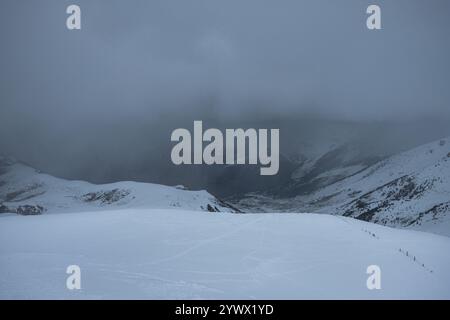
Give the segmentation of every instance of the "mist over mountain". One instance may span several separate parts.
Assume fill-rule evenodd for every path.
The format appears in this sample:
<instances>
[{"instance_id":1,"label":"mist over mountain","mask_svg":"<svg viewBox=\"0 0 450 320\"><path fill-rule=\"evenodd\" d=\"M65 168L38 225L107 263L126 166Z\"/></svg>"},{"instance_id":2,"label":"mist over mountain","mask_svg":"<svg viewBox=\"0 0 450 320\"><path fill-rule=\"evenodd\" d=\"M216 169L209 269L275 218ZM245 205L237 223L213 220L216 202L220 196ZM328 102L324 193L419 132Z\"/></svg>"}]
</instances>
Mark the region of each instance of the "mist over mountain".
<instances>
[{"instance_id":1,"label":"mist over mountain","mask_svg":"<svg viewBox=\"0 0 450 320\"><path fill-rule=\"evenodd\" d=\"M448 38L449 1L378 1L382 11L382 29L372 32L365 25L369 1L349 0L344 2L316 1L266 1L263 6L256 0L245 2L233 1L217 4L199 0L167 2L136 0L131 6L115 0L105 3L79 0L83 20L81 30L67 30L65 23L67 2L42 1L34 3L7 0L1 2L0 23L1 49L0 154L13 157L50 175L101 184L123 181L147 182L173 186L180 185L192 190L206 190L215 196L238 203L245 202L250 194L277 199L289 199L311 195L405 151L450 135L450 91L446 87L450 80L450 44ZM194 120L201 120L206 128L280 129L280 169L276 176L260 176L256 165L174 165L170 159L172 131L178 128L192 130Z\"/></svg>"},{"instance_id":2,"label":"mist over mountain","mask_svg":"<svg viewBox=\"0 0 450 320\"><path fill-rule=\"evenodd\" d=\"M30 2L7 0L0 3L0 36L3 42L0 57L0 153L13 156L35 167L61 177L101 183L126 180L185 185L194 189L207 189L216 194L225 195L270 188L285 183L298 167L298 161L308 161L317 149L349 144L360 153L359 158L383 157L449 135L450 111L450 91L446 89L450 79L448 23L450 5L448 1L378 1L383 13L383 29L372 33L365 26L367 1L351 0L342 2L320 1L264 1L226 1L219 4L200 0L171 2L135 0L131 6L121 1L76 1L82 10L83 27L72 33L65 26L67 0ZM202 120L207 127L228 128L281 128L281 168L278 176L263 179L252 173L252 168L231 174L226 168L198 166L174 167L170 161L170 133L177 128L191 128L194 120ZM242 184L233 175L249 182Z\"/></svg>"},{"instance_id":3,"label":"mist over mountain","mask_svg":"<svg viewBox=\"0 0 450 320\"><path fill-rule=\"evenodd\" d=\"M168 185L183 185L194 190L205 189L220 197L240 195L253 191L266 191L290 183L293 175L297 181L306 181L308 177L303 176L299 168L329 152L329 165L322 159L322 167L316 168L323 171L343 165L336 157L345 155L347 164L362 162L369 165L385 157L434 140L450 135L450 130L446 121L419 121L403 123L399 122L351 122L320 119L302 116L288 118L275 117L263 119L223 119L193 115L192 118L166 115L162 119L170 119L170 123L150 125L144 120L128 123L126 119L118 121L103 129L87 126L79 133L62 128L50 136L40 136L43 127L36 127L32 137L26 136L36 143L21 142L21 135L2 135L0 150L2 154L14 157L32 166L50 174L69 179L79 179L97 183L109 183L119 181L134 181L158 183ZM170 153L174 143L170 142L170 133L177 128L192 129L194 119L203 119L205 128L280 128L280 172L274 176L260 176L258 166L183 165L177 166L171 162ZM24 132L22 137L28 134Z\"/></svg>"}]
</instances>

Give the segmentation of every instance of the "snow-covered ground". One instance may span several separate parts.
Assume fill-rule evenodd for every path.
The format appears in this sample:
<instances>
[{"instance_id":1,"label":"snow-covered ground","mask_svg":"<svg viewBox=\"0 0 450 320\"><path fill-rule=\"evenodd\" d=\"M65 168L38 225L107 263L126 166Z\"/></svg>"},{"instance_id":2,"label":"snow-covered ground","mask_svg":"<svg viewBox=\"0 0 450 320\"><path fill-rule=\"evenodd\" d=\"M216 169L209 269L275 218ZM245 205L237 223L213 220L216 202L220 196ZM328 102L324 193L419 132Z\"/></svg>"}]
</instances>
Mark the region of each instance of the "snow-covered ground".
<instances>
[{"instance_id":1,"label":"snow-covered ground","mask_svg":"<svg viewBox=\"0 0 450 320\"><path fill-rule=\"evenodd\" d=\"M104 211L26 216L11 214L0 215L0 298L74 299L85 298L186 298L229 299L276 298L366 298L370 299L389 298L445 298L450 299L450 238L416 231L394 229L348 218L319 214L241 214L193 211L174 209L117 209ZM81 269L81 291L71 291L66 288L66 268L70 265L79 265ZM378 265L381 269L381 290L368 290L366 286L368 265Z\"/></svg>"}]
</instances>

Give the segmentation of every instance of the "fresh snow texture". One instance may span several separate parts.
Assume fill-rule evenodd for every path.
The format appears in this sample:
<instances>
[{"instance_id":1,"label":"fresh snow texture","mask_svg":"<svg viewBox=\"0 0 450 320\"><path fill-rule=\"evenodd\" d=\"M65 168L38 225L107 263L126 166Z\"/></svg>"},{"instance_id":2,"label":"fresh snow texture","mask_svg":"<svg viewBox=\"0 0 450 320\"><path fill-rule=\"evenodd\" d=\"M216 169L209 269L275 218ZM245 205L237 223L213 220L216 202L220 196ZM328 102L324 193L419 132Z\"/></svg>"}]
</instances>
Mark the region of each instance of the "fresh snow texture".
<instances>
[{"instance_id":1,"label":"fresh snow texture","mask_svg":"<svg viewBox=\"0 0 450 320\"><path fill-rule=\"evenodd\" d=\"M32 216L0 215L0 299L105 299L109 298L166 299L288 299L306 298L375 299L450 299L450 238L416 231L394 229L348 218L319 214L238 214L159 209L126 209L103 211ZM67 290L66 285L66 267L77 264L81 269L81 290ZM367 277L366 270L369 265L378 265L381 269L381 290L369 290L366 285Z\"/></svg>"}]
</instances>

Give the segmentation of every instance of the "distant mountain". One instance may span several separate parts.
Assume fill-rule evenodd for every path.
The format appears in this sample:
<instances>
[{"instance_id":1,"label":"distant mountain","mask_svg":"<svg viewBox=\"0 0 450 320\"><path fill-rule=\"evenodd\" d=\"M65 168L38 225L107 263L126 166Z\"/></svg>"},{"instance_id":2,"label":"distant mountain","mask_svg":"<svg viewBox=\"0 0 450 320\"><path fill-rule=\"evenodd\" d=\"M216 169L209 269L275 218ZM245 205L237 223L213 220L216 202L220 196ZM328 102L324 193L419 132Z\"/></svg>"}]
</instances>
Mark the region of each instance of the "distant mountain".
<instances>
[{"instance_id":1,"label":"distant mountain","mask_svg":"<svg viewBox=\"0 0 450 320\"><path fill-rule=\"evenodd\" d=\"M0 157L0 213L15 213L25 215L33 215L42 213L91 211L95 210L135 208L176 208L188 210L196 210L216 212L223 211L232 212L236 210L205 191L189 191L180 186L172 187L155 184L131 182L130 181L98 185L82 181L70 181L58 178L42 173L11 158Z\"/></svg>"},{"instance_id":2,"label":"distant mountain","mask_svg":"<svg viewBox=\"0 0 450 320\"><path fill-rule=\"evenodd\" d=\"M243 194L227 198L225 202L204 191L190 191L180 188L147 183L125 182L97 185L81 181L69 181L41 173L30 167L8 158L0 158L0 213L37 214L48 212L67 212L101 210L107 208L178 208L189 210L245 212L312 212L346 216L389 226L415 229L450 235L450 138L444 138L378 161L375 153L361 152L359 147L348 143L324 146L292 156L283 156L283 161L290 162L290 167L276 185L246 194L238 184L253 184L244 167L232 166L222 169L228 174L216 181L233 186L232 190Z\"/></svg>"},{"instance_id":3,"label":"distant mountain","mask_svg":"<svg viewBox=\"0 0 450 320\"><path fill-rule=\"evenodd\" d=\"M291 180L289 184L280 187L273 193L281 197L303 195L309 194L321 188L343 179L365 169L378 161L383 157L373 154L360 152L359 146L349 143L338 145L332 145L318 153L311 155L305 157L303 152L303 158L291 175Z\"/></svg>"},{"instance_id":4,"label":"distant mountain","mask_svg":"<svg viewBox=\"0 0 450 320\"><path fill-rule=\"evenodd\" d=\"M255 172L258 168L230 166L223 175L223 179L217 180L221 186L231 186L229 193L221 194L225 199L240 206L242 210L254 212L258 211L269 212L275 210L287 210L291 208L290 201L287 204L284 200L298 196L311 194L322 188L341 180L367 168L371 165L388 156L379 150L368 150L360 141L345 139L323 139L316 144L304 141L300 143L299 147L288 152L280 155L280 172L274 177L258 176Z\"/></svg>"},{"instance_id":5,"label":"distant mountain","mask_svg":"<svg viewBox=\"0 0 450 320\"><path fill-rule=\"evenodd\" d=\"M311 180L308 176L312 171L317 170L317 163L312 167L311 171L303 176L304 182L301 178L298 186L292 185L287 187L287 196L281 197L276 197L266 194L249 194L235 203L239 206L246 209L253 208L257 211L285 211L320 212L353 217L358 219L395 227L406 227L450 235L450 138L445 138L387 158L365 168L363 163L340 162L343 165L317 175ZM306 192L300 188L317 181L318 185L314 186L311 192ZM320 162L329 156L331 163L333 158L328 153L317 161ZM328 180L324 186L320 186L324 179ZM333 183L328 183L330 178L335 179ZM340 150L341 155L346 153ZM338 176L343 173L342 177Z\"/></svg>"}]
</instances>

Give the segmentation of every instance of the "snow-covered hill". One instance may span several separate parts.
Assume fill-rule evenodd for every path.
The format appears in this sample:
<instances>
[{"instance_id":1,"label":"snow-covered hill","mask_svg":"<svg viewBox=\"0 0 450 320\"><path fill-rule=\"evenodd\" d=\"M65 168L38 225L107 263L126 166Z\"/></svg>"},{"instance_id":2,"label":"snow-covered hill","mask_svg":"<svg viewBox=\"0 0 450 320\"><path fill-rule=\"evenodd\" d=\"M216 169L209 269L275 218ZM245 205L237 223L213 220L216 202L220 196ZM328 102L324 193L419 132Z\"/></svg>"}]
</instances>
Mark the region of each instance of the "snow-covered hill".
<instances>
[{"instance_id":1,"label":"snow-covered hill","mask_svg":"<svg viewBox=\"0 0 450 320\"><path fill-rule=\"evenodd\" d=\"M415 299L450 298L450 238L416 231L394 229L349 218L319 214L214 214L173 209L126 209L103 211L32 216L0 215L0 298L76 299L133 298L239 299L352 298L378 299L383 298ZM67 290L66 285L66 267L77 264L81 270L81 290ZM366 272L369 265L378 265L381 269L381 290L369 290L365 284L369 276Z\"/></svg>"},{"instance_id":2,"label":"snow-covered hill","mask_svg":"<svg viewBox=\"0 0 450 320\"><path fill-rule=\"evenodd\" d=\"M363 220L396 227L404 227L433 232L450 236L450 138L444 138L385 159L362 170L356 170L348 176L308 194L300 194L294 197L273 197L254 193L235 203L241 207L247 209L270 211L277 210L296 212L318 212L348 216ZM338 169L339 172L348 168ZM328 171L324 176L330 176Z\"/></svg>"},{"instance_id":3,"label":"snow-covered hill","mask_svg":"<svg viewBox=\"0 0 450 320\"><path fill-rule=\"evenodd\" d=\"M235 210L205 191L193 191L185 190L181 187L172 187L147 183L125 182L97 185L82 181L69 181L44 174L28 166L6 157L0 157L0 213L18 213L24 215L47 213L76 212L111 209L138 208L179 208L189 210L214 211L233 211Z\"/></svg>"},{"instance_id":4,"label":"snow-covered hill","mask_svg":"<svg viewBox=\"0 0 450 320\"><path fill-rule=\"evenodd\" d=\"M450 139L446 138L427 144L384 160L359 173L325 188L314 194L308 204L315 205L320 204L320 212L332 212L364 220L391 226L412 227L417 229L437 232L450 235Z\"/></svg>"}]
</instances>

